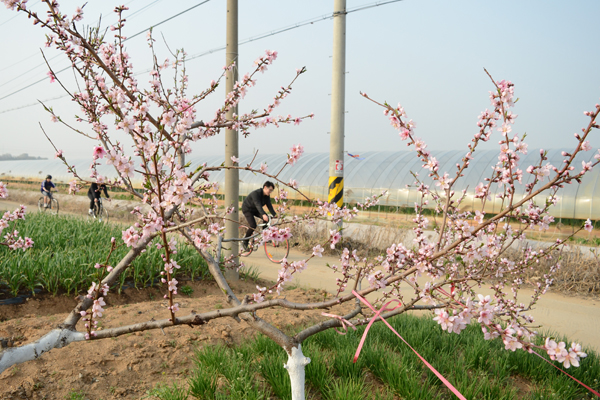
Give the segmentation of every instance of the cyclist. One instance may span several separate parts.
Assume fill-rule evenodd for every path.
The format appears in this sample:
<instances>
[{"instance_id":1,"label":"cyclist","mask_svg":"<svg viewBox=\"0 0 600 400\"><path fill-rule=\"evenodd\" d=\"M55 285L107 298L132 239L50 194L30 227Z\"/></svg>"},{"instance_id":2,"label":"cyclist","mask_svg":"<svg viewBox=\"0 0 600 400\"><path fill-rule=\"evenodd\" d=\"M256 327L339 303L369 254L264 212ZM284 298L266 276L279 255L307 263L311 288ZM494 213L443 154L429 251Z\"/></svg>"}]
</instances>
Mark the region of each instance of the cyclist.
<instances>
[{"instance_id":1,"label":"cyclist","mask_svg":"<svg viewBox=\"0 0 600 400\"><path fill-rule=\"evenodd\" d=\"M263 221L268 222L268 217L263 208L266 204L274 219L276 214L273 208L270 197L271 194L274 190L274 184L267 180L263 185L263 187L252 191L244 200L242 206L242 211L248 223L249 227L244 238L245 239L242 243L244 250L248 250L249 237L252 236L257 226L255 219L255 217L262 218Z\"/></svg>"},{"instance_id":2,"label":"cyclist","mask_svg":"<svg viewBox=\"0 0 600 400\"><path fill-rule=\"evenodd\" d=\"M94 211L94 207L95 203L97 203L101 196L101 192L104 191L105 196L110 202L110 200L105 183L99 184L93 182L88 191L87 195L90 200L90 204L89 215L93 215Z\"/></svg>"},{"instance_id":3,"label":"cyclist","mask_svg":"<svg viewBox=\"0 0 600 400\"><path fill-rule=\"evenodd\" d=\"M52 181L52 177L51 175L47 175L45 180L41 183L41 193L43 194L44 198L44 208L46 208L50 207L50 203L52 199L52 189L56 189L55 191L59 192L56 188L56 187Z\"/></svg>"}]
</instances>

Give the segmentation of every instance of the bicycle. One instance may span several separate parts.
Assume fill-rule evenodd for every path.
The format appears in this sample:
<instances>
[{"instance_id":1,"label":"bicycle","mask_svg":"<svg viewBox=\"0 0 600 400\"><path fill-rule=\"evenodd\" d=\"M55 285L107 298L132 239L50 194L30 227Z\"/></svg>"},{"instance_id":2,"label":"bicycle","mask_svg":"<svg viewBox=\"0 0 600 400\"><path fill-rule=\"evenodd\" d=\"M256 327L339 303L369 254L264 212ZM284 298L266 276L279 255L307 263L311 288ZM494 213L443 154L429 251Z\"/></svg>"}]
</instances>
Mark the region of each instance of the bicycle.
<instances>
[{"instance_id":1,"label":"bicycle","mask_svg":"<svg viewBox=\"0 0 600 400\"><path fill-rule=\"evenodd\" d=\"M266 256L271 262L279 264L289 255L289 243L288 239L284 239L281 243L273 240L263 242ZM256 239L262 235L262 231L271 227L272 225L272 219L269 215L269 222L258 224L254 234L248 238L249 241L247 250L242 250L239 255L242 257L248 257L253 251L257 251L260 244L260 239ZM236 241L242 241L247 239L232 239Z\"/></svg>"},{"instance_id":2,"label":"bicycle","mask_svg":"<svg viewBox=\"0 0 600 400\"><path fill-rule=\"evenodd\" d=\"M98 201L94 203L93 213L88 213L88 220L94 220L100 222L107 222L109 217L108 211L104 208L102 200L102 198L98 198Z\"/></svg>"},{"instance_id":3,"label":"bicycle","mask_svg":"<svg viewBox=\"0 0 600 400\"><path fill-rule=\"evenodd\" d=\"M40 197L38 200L38 206L39 212L47 212L54 215L57 215L59 211L59 204L58 200L54 198L51 194L50 199L50 200L47 208L45 203L44 202L44 198L45 196Z\"/></svg>"}]
</instances>

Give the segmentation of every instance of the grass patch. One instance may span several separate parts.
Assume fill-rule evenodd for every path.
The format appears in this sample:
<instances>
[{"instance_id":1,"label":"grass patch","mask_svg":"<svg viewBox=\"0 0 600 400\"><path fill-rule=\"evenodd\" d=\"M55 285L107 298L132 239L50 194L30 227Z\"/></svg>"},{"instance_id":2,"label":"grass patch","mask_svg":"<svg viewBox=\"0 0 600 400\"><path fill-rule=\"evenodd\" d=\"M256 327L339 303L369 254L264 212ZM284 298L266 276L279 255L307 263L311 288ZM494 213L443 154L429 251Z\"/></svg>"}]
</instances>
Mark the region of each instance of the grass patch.
<instances>
[{"instance_id":1,"label":"grass patch","mask_svg":"<svg viewBox=\"0 0 600 400\"><path fill-rule=\"evenodd\" d=\"M584 388L535 356L522 351L512 352L504 350L501 340L485 341L478 325L470 325L459 335L442 332L439 326L429 318L403 315L389 320L391 324L409 343L468 399L510 400L525 399L529 400L554 398L564 400L593 399L592 395ZM377 324L371 330L362 352L356 364L351 362L364 328L343 336L329 330L309 338L303 345L303 353L312 360L305 370L308 398L321 399L391 399L395 396L401 399L449 399L454 397L435 375L429 371L411 350L383 325ZM195 369L188 380L189 394L192 398L203 399L247 398L256 399L276 398L286 400L291 398L289 378L283 364L288 360L285 352L269 339L259 335L255 339L236 348L206 347L197 352ZM569 373L596 390L600 389L600 357L587 348L588 357L582 360L580 368L570 368ZM165 400L177 397L167 397L165 387L158 398ZM174 394L183 389L173 387Z\"/></svg>"},{"instance_id":2,"label":"grass patch","mask_svg":"<svg viewBox=\"0 0 600 400\"><path fill-rule=\"evenodd\" d=\"M67 216L53 216L42 213L28 213L25 221L18 221L10 228L18 230L21 236L31 237L34 241L34 247L25 251L12 251L4 247L0 247L0 294L7 291L14 296L23 291L32 291L39 289L57 295L60 291L70 295L87 290L96 278L95 263L105 261L109 251L111 237L115 237L119 242L122 235L121 227L115 225L91 223L83 219ZM137 288L151 286L158 282L163 265L161 251L154 246L148 246L147 250L138 256L127 271L120 276L116 289L120 290L126 282L131 283ZM185 276L194 279L210 279L210 274L205 261L189 246L181 244L174 258L182 267L178 272L178 276ZM121 245L113 254L109 264L114 266L130 249Z\"/></svg>"}]
</instances>

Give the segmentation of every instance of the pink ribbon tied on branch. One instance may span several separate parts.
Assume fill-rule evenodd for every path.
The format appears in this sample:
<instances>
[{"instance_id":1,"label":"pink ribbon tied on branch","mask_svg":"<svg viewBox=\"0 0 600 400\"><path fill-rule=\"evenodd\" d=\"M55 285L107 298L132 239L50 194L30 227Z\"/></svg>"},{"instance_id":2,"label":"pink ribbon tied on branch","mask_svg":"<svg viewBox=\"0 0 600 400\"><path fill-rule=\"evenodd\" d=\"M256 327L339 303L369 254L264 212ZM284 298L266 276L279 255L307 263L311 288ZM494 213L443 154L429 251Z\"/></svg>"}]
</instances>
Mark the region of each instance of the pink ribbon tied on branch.
<instances>
[{"instance_id":1,"label":"pink ribbon tied on branch","mask_svg":"<svg viewBox=\"0 0 600 400\"><path fill-rule=\"evenodd\" d=\"M387 311L392 311L402 306L399 300L392 300L385 304L380 310L376 310L368 301L355 291L353 289L352 294L372 310L375 314L367 326L364 332L354 357L354 362L356 362L366 338L368 331L373 323L380 319L418 356L421 360L442 382L446 386L461 400L467 400L459 391L412 347L383 317L381 314ZM395 302L399 303L396 307L388 308L389 305Z\"/></svg>"},{"instance_id":2,"label":"pink ribbon tied on branch","mask_svg":"<svg viewBox=\"0 0 600 400\"><path fill-rule=\"evenodd\" d=\"M338 331L337 327L334 327L334 329L337 333L342 335L346 335L348 326L355 330L356 331L357 329L351 322L338 315L326 313L322 313L321 315L339 320L341 323L344 330L344 332L340 331Z\"/></svg>"}]
</instances>

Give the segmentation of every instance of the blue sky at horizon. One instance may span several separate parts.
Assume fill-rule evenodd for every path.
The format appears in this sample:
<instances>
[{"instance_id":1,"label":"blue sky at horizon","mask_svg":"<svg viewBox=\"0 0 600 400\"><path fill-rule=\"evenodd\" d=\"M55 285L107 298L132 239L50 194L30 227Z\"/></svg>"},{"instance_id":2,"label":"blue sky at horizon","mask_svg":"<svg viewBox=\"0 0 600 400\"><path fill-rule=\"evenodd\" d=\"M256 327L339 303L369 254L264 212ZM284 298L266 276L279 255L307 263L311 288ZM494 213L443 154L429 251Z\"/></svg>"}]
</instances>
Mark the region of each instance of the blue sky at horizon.
<instances>
[{"instance_id":1,"label":"blue sky at horizon","mask_svg":"<svg viewBox=\"0 0 600 400\"><path fill-rule=\"evenodd\" d=\"M378 100L403 104L410 118L417 122L417 135L425 140L432 151L463 149L477 129L475 123L480 112L489 107L488 92L493 87L483 69L487 68L497 80L506 79L515 82L518 101L515 111L519 115L514 132L527 132L530 149L571 147L576 143L572 135L587 123L582 111L591 110L600 97L600 53L594 46L600 27L596 20L600 12L600 1L479 1L405 0L349 14L347 18L346 149L353 154L368 151L406 149L380 109L360 96L361 90ZM328 19L240 46L240 72L251 70L253 61L267 49L278 50L279 58L268 72L259 76L258 84L241 104L241 111L262 107L270 101L279 87L288 83L299 67L306 66L308 70L295 84L292 94L276 113L300 116L315 112L315 118L299 125L256 130L247 138L240 138L241 154L259 149L262 154L286 153L293 144L302 143L307 152L329 151L332 34L332 20ZM95 142L79 137L51 121L40 105L9 110L64 95L60 86L45 81L0 101L0 153L53 157L54 151L41 133L39 121L67 157L89 154ZM43 65L27 73L42 62L41 47L50 59L57 53L44 48L44 31L21 16L2 7L0 11L0 33L14 40L3 40L0 64L0 98L46 75L47 68ZM213 0L156 28L159 55L163 58L169 56L161 34L171 48L183 48L192 56L225 45L225 0ZM332 13L333 1L316 0L296 1L256 0L240 2L240 40ZM194 5L200 1L124 0L130 8L126 35L131 35ZM225 57L224 50L188 61L191 94L199 92L221 73ZM143 35L130 40L127 45L136 72L150 69L150 53ZM84 24L96 24L101 13L103 21L113 22L112 8L121 2L92 0L86 7ZM200 154L223 154L223 135L196 143L193 150ZM66 97L46 103L68 121L79 111ZM198 117L211 117L225 95L223 90L198 107ZM69 64L62 55L50 61L54 69L60 69ZM347 0L348 9L375 3L368 0ZM80 2L66 0L59 3L70 14ZM71 71L59 75L72 89L74 84ZM591 143L600 148L600 138L594 136ZM43 5L29 0L34 9L40 10ZM137 77L140 82L147 82L147 73ZM497 141L497 137L484 147L491 148Z\"/></svg>"}]
</instances>

